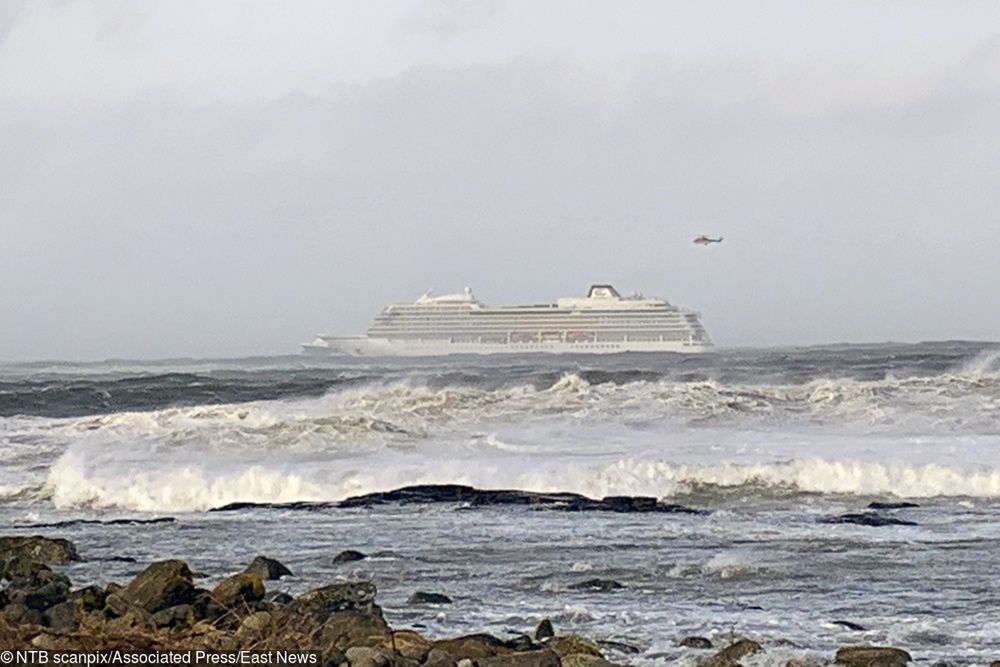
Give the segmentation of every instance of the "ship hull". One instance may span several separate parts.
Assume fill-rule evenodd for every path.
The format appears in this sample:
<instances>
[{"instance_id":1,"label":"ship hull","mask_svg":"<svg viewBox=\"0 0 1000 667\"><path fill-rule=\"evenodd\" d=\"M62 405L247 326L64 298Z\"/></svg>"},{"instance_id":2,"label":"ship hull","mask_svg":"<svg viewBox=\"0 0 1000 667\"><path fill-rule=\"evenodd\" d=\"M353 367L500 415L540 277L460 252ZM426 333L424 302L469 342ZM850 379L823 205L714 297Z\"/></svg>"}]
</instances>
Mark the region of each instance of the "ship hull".
<instances>
[{"instance_id":1,"label":"ship hull","mask_svg":"<svg viewBox=\"0 0 1000 667\"><path fill-rule=\"evenodd\" d=\"M421 357L459 355L588 354L598 355L633 352L684 353L705 353L712 347L695 341L626 341L590 342L545 341L500 343L456 342L445 340L397 340L362 337L321 337L312 343L303 345L303 353L315 356L389 357Z\"/></svg>"}]
</instances>

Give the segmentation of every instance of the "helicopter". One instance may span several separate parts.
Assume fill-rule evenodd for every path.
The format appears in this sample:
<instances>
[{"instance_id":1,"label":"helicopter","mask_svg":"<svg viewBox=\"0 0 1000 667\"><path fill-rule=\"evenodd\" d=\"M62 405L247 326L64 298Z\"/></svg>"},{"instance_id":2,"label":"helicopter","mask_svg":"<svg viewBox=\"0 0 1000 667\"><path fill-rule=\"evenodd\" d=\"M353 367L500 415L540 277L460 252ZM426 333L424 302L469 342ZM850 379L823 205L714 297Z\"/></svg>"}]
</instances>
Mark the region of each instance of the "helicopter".
<instances>
[{"instance_id":1,"label":"helicopter","mask_svg":"<svg viewBox=\"0 0 1000 667\"><path fill-rule=\"evenodd\" d=\"M694 244L707 246L713 243L721 243L724 237L712 238L705 235L700 235L693 240Z\"/></svg>"}]
</instances>

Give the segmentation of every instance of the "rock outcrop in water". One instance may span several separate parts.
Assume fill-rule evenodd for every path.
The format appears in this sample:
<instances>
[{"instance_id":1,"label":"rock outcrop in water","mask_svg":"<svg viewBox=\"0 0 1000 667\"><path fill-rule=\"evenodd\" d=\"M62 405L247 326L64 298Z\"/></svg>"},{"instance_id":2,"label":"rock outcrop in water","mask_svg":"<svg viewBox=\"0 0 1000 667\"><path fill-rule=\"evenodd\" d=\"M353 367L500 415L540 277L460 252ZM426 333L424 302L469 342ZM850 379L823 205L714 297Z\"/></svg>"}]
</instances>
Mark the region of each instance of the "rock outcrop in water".
<instances>
[{"instance_id":1,"label":"rock outcrop in water","mask_svg":"<svg viewBox=\"0 0 1000 667\"><path fill-rule=\"evenodd\" d=\"M897 517L884 515L873 511L864 511L866 512L847 513L833 517L829 517L821 520L822 523L839 524L852 524L875 527L890 526L915 526L919 524L912 521L901 519Z\"/></svg>"},{"instance_id":2,"label":"rock outcrop in water","mask_svg":"<svg viewBox=\"0 0 1000 667\"><path fill-rule=\"evenodd\" d=\"M562 492L545 493L516 490L483 490L461 485L446 484L442 485L418 485L404 487L390 491L366 494L335 502L254 503L246 502L237 502L214 508L210 512L228 512L259 508L312 511L333 509L364 508L390 504L407 505L436 504L461 504L466 507L477 508L496 506L527 506L532 508L572 512L663 513L674 513L704 515L707 511L669 503L664 503L653 497L639 496L610 496L597 500L576 493Z\"/></svg>"},{"instance_id":3,"label":"rock outcrop in water","mask_svg":"<svg viewBox=\"0 0 1000 667\"><path fill-rule=\"evenodd\" d=\"M532 634L518 634L508 641L485 633L433 640L411 630L392 629L376 601L376 586L370 582L338 583L313 589L295 598L285 593L267 595L264 580L289 573L278 561L260 556L244 571L221 580L210 590L198 587L187 563L175 559L151 563L124 586L113 584L72 589L68 577L41 561L64 563L79 558L72 542L38 537L0 538L0 647L63 650L125 649L129 650L200 649L210 650L263 649L300 649L321 651L325 665L340 667L532 667L613 667L602 650L626 657L642 653L638 647L612 640L597 642L572 634L558 634L549 620L542 621ZM906 651L889 647L852 646L839 649L835 662L848 667L902 667L912 659ZM752 639L737 639L696 664L700 667L735 667L766 648ZM679 643L695 658L713 646L708 638L690 637ZM411 602L441 604L449 599L441 594L418 592ZM615 590L616 581L598 580L580 582L589 590Z\"/></svg>"}]
</instances>

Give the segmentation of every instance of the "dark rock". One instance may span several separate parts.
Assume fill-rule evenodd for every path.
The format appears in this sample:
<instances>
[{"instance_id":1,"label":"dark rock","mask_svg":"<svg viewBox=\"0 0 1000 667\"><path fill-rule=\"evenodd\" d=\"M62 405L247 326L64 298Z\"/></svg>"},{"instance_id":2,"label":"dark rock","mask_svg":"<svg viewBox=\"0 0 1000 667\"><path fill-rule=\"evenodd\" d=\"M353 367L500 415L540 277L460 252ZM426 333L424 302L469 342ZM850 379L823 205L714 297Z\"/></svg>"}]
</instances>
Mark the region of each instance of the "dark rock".
<instances>
[{"instance_id":1,"label":"dark rock","mask_svg":"<svg viewBox=\"0 0 1000 667\"><path fill-rule=\"evenodd\" d=\"M379 607L375 604L376 586L370 582L335 584L312 590L296 598L288 604L290 613L306 616L320 622L324 621L331 615L338 612L349 611L363 613L381 613Z\"/></svg>"},{"instance_id":2,"label":"dark rock","mask_svg":"<svg viewBox=\"0 0 1000 667\"><path fill-rule=\"evenodd\" d=\"M224 579L212 590L211 596L219 605L230 609L234 608L245 609L253 603L263 599L265 593L265 589L260 577L255 574L243 572Z\"/></svg>"},{"instance_id":3,"label":"dark rock","mask_svg":"<svg viewBox=\"0 0 1000 667\"><path fill-rule=\"evenodd\" d=\"M224 615L228 610L217 602L211 592L204 589L195 589L191 604L197 619L201 620L214 621Z\"/></svg>"},{"instance_id":4,"label":"dark rock","mask_svg":"<svg viewBox=\"0 0 1000 667\"><path fill-rule=\"evenodd\" d=\"M589 654L575 653L560 657L561 667L620 667L608 661L602 657Z\"/></svg>"},{"instance_id":5,"label":"dark rock","mask_svg":"<svg viewBox=\"0 0 1000 667\"><path fill-rule=\"evenodd\" d=\"M863 646L851 646L838 649L835 660L837 664L846 665L853 667L903 667L913 659L905 650L889 647Z\"/></svg>"},{"instance_id":6,"label":"dark rock","mask_svg":"<svg viewBox=\"0 0 1000 667\"><path fill-rule=\"evenodd\" d=\"M502 640L487 634L474 634L451 639L441 640L434 642L433 647L449 654L456 660L471 659L478 661L482 658L508 654L512 652Z\"/></svg>"},{"instance_id":7,"label":"dark rock","mask_svg":"<svg viewBox=\"0 0 1000 667\"><path fill-rule=\"evenodd\" d=\"M354 550L345 550L337 554L333 559L333 563L341 563L352 562L362 560L367 558L367 555L361 552Z\"/></svg>"},{"instance_id":8,"label":"dark rock","mask_svg":"<svg viewBox=\"0 0 1000 667\"><path fill-rule=\"evenodd\" d=\"M641 653L641 649L636 646L622 642L610 640L597 640L597 644L602 648L607 649L621 653L633 655Z\"/></svg>"},{"instance_id":9,"label":"dark rock","mask_svg":"<svg viewBox=\"0 0 1000 667\"><path fill-rule=\"evenodd\" d=\"M569 587L574 590L583 590L597 592L610 592L615 590L619 590L625 588L622 584L614 580L594 578L574 584Z\"/></svg>"},{"instance_id":10,"label":"dark rock","mask_svg":"<svg viewBox=\"0 0 1000 667\"><path fill-rule=\"evenodd\" d=\"M64 564L80 560L75 546L66 539L56 538L47 538L40 536L7 536L0 538L0 559L8 559L23 556L40 563L53 564Z\"/></svg>"},{"instance_id":11,"label":"dark rock","mask_svg":"<svg viewBox=\"0 0 1000 667\"><path fill-rule=\"evenodd\" d=\"M688 636L679 641L679 646L698 649L709 649L713 648L712 642L707 638L699 636Z\"/></svg>"},{"instance_id":12,"label":"dark rock","mask_svg":"<svg viewBox=\"0 0 1000 667\"><path fill-rule=\"evenodd\" d=\"M832 623L843 627L849 630L855 631L862 632L866 631L866 628L856 623L850 621L842 620L834 620Z\"/></svg>"},{"instance_id":13,"label":"dark rock","mask_svg":"<svg viewBox=\"0 0 1000 667\"><path fill-rule=\"evenodd\" d=\"M152 615L154 624L158 627L177 628L185 628L193 626L197 619L195 608L191 605L185 604L168 607L157 612Z\"/></svg>"},{"instance_id":14,"label":"dark rock","mask_svg":"<svg viewBox=\"0 0 1000 667\"><path fill-rule=\"evenodd\" d=\"M566 635L559 635L552 638L545 642L545 646L555 652L562 658L574 654L593 655L591 656L603 657L596 643L574 634L568 634Z\"/></svg>"},{"instance_id":15,"label":"dark rock","mask_svg":"<svg viewBox=\"0 0 1000 667\"><path fill-rule=\"evenodd\" d=\"M15 624L20 625L44 625L44 620L41 612L36 609L29 608L21 602L14 602L8 604L3 610L3 615Z\"/></svg>"},{"instance_id":16,"label":"dark rock","mask_svg":"<svg viewBox=\"0 0 1000 667\"><path fill-rule=\"evenodd\" d=\"M284 576L292 576L292 571L279 561L263 556L256 556L244 572L255 574L262 580L278 580Z\"/></svg>"},{"instance_id":17,"label":"dark rock","mask_svg":"<svg viewBox=\"0 0 1000 667\"><path fill-rule=\"evenodd\" d=\"M105 610L106 615L113 618L122 616L130 609L131 604L118 593L111 593L106 596L104 611Z\"/></svg>"},{"instance_id":18,"label":"dark rock","mask_svg":"<svg viewBox=\"0 0 1000 667\"><path fill-rule=\"evenodd\" d=\"M293 601L294 599L291 595L286 592L275 592L266 599L273 604L281 605L285 605Z\"/></svg>"},{"instance_id":19,"label":"dark rock","mask_svg":"<svg viewBox=\"0 0 1000 667\"><path fill-rule=\"evenodd\" d=\"M549 619L543 619L536 628L534 636L537 641L541 641L554 636L555 634L553 626Z\"/></svg>"},{"instance_id":20,"label":"dark rock","mask_svg":"<svg viewBox=\"0 0 1000 667\"><path fill-rule=\"evenodd\" d=\"M915 522L901 519L891 516L887 516L874 512L860 512L856 513L848 513L834 517L830 517L820 520L821 523L838 524L852 524L875 527L896 525L905 526L914 526L919 525Z\"/></svg>"},{"instance_id":21,"label":"dark rock","mask_svg":"<svg viewBox=\"0 0 1000 667\"><path fill-rule=\"evenodd\" d=\"M515 636L505 641L505 645L513 651L518 652L534 651L542 648L526 634L516 634Z\"/></svg>"},{"instance_id":22,"label":"dark rock","mask_svg":"<svg viewBox=\"0 0 1000 667\"><path fill-rule=\"evenodd\" d=\"M73 591L69 594L69 599L77 603L83 612L89 612L102 609L106 603L107 593L95 584L87 587Z\"/></svg>"},{"instance_id":23,"label":"dark rock","mask_svg":"<svg viewBox=\"0 0 1000 667\"><path fill-rule=\"evenodd\" d=\"M551 650L543 649L495 656L478 658L475 662L480 667L561 667L560 657Z\"/></svg>"},{"instance_id":24,"label":"dark rock","mask_svg":"<svg viewBox=\"0 0 1000 667\"><path fill-rule=\"evenodd\" d=\"M383 617L379 608L375 607L375 611L363 612L338 612L329 616L323 624L320 633L320 644L344 651L350 647L383 647L391 645L391 630Z\"/></svg>"},{"instance_id":25,"label":"dark rock","mask_svg":"<svg viewBox=\"0 0 1000 667\"><path fill-rule=\"evenodd\" d=\"M871 502L867 507L872 510L891 510L913 508L917 508L921 505L911 502Z\"/></svg>"},{"instance_id":26,"label":"dark rock","mask_svg":"<svg viewBox=\"0 0 1000 667\"><path fill-rule=\"evenodd\" d=\"M352 497L342 501L337 505L342 508L363 507L386 504L405 504L464 503L474 507L505 505L522 505L554 510L573 511L648 512L703 514L707 512L678 505L660 503L655 498L643 497L612 496L597 500L579 494L562 492L550 493L540 493L517 490L483 490L461 485L415 485L388 491Z\"/></svg>"},{"instance_id":27,"label":"dark rock","mask_svg":"<svg viewBox=\"0 0 1000 667\"><path fill-rule=\"evenodd\" d=\"M140 608L151 614L168 607L192 603L195 591L192 579L192 574L185 562L178 560L166 560L153 563L141 572L116 595L129 604Z\"/></svg>"},{"instance_id":28,"label":"dark rock","mask_svg":"<svg viewBox=\"0 0 1000 667\"><path fill-rule=\"evenodd\" d=\"M747 656L760 652L762 648L760 644L750 639L741 638L716 653L703 664L703 667L733 667L733 665L737 665L739 660Z\"/></svg>"},{"instance_id":29,"label":"dark rock","mask_svg":"<svg viewBox=\"0 0 1000 667\"><path fill-rule=\"evenodd\" d=\"M438 593L430 592L416 591L408 600L408 604L450 604L453 602L451 598L446 595Z\"/></svg>"}]
</instances>

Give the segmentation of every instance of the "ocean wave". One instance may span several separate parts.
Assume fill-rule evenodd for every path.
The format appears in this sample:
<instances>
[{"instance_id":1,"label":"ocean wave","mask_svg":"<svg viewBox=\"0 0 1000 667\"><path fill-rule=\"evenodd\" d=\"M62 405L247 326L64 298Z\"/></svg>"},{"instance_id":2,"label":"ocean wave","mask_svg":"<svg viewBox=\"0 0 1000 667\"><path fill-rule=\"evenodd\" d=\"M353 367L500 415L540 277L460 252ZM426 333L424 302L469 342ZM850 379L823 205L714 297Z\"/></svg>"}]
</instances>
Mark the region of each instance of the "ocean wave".
<instances>
[{"instance_id":1,"label":"ocean wave","mask_svg":"<svg viewBox=\"0 0 1000 667\"><path fill-rule=\"evenodd\" d=\"M570 491L594 497L614 495L642 495L670 498L695 492L703 495L713 489L743 489L748 495L774 491L917 498L945 496L1000 498L1000 469L984 467L951 467L938 464L912 465L812 458L771 463L674 464L664 461L624 459L605 464L563 463L508 465L490 464L472 465L470 461L433 459L371 462L371 467L334 461L291 464L276 466L183 462L128 465L108 456L91 460L81 451L69 451L51 469L46 488L56 508L95 508L158 512L200 511L235 502L280 503L299 501L330 501L412 484L458 483L484 488L511 488L542 492Z\"/></svg>"}]
</instances>

